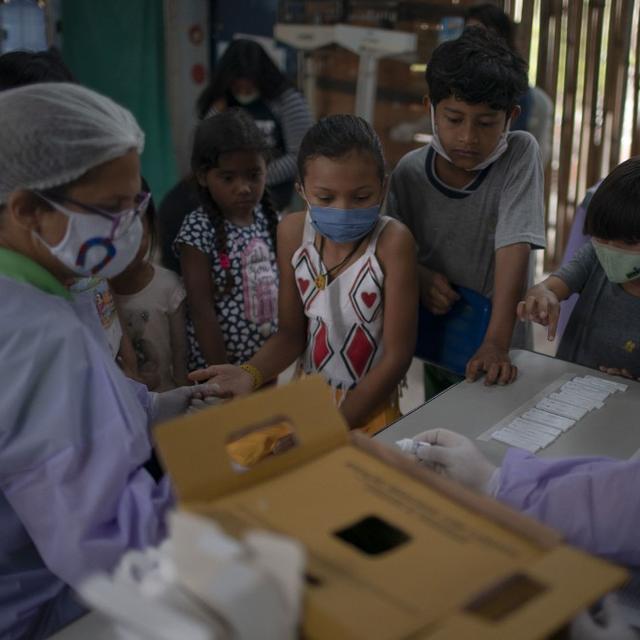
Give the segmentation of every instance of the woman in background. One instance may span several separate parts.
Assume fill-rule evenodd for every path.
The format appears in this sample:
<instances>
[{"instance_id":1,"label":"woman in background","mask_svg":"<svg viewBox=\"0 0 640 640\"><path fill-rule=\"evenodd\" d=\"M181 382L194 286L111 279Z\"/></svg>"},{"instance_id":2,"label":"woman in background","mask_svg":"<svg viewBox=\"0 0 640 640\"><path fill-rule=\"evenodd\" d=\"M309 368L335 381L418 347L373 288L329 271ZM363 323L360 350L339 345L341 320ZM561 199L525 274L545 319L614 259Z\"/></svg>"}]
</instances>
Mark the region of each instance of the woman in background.
<instances>
[{"instance_id":1,"label":"woman in background","mask_svg":"<svg viewBox=\"0 0 640 640\"><path fill-rule=\"evenodd\" d=\"M282 210L290 203L297 173L296 162L298 149L303 136L313 123L312 117L306 100L293 88L262 47L255 41L243 39L231 41L214 70L211 83L199 98L197 108L201 118L231 107L240 107L249 113L267 140L271 153L266 183L276 210Z\"/></svg>"}]
</instances>

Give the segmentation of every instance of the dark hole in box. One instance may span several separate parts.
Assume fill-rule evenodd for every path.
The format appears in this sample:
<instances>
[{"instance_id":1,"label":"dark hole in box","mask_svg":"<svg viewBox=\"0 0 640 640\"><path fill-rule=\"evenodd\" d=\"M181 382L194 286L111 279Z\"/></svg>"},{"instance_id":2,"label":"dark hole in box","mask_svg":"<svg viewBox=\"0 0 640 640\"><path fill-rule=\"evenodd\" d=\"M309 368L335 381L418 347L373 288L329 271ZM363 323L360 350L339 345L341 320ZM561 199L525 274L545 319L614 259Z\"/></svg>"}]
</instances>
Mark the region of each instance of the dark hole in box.
<instances>
[{"instance_id":1,"label":"dark hole in box","mask_svg":"<svg viewBox=\"0 0 640 640\"><path fill-rule=\"evenodd\" d=\"M333 534L368 555L378 555L389 551L409 541L410 537L405 532L376 516L368 516L345 528L337 531Z\"/></svg>"}]
</instances>

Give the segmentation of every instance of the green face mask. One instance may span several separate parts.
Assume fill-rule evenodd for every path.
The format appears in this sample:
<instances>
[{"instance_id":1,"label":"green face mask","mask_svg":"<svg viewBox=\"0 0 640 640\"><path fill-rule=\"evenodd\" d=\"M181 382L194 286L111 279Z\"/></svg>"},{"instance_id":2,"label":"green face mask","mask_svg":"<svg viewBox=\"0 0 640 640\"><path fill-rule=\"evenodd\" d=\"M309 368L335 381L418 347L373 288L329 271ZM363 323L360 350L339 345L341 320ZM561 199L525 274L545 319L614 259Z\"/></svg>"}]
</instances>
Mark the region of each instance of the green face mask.
<instances>
[{"instance_id":1,"label":"green face mask","mask_svg":"<svg viewBox=\"0 0 640 640\"><path fill-rule=\"evenodd\" d=\"M605 244L599 242L593 238L592 243L599 261L607 277L611 282L618 283L625 283L640 277L640 252L621 249Z\"/></svg>"}]
</instances>

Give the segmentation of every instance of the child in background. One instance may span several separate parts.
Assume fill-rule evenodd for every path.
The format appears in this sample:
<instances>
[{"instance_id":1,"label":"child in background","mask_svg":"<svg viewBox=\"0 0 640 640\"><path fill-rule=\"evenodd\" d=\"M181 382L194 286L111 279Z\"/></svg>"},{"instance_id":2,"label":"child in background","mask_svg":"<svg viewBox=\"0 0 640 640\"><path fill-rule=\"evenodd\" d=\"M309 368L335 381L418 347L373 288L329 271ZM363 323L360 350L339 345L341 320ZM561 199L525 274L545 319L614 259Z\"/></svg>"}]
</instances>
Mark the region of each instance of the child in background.
<instances>
[{"instance_id":1,"label":"child in background","mask_svg":"<svg viewBox=\"0 0 640 640\"><path fill-rule=\"evenodd\" d=\"M515 379L517 372L510 362L510 346L526 346L529 342L521 325L514 331L517 304L531 276L530 262L531 250L545 247L542 165L537 143L530 134L521 131L509 133L509 124L519 113L518 98L527 88L526 64L503 41L484 29L468 28L458 40L446 41L434 51L426 72L429 95L424 104L432 111L433 135L431 143L406 155L393 171L386 209L407 225L414 235L418 248L420 295L422 304L434 314L446 314L459 297L456 286L469 288L492 300L492 314L483 342L466 366L467 380L475 380L485 371L485 384L507 384ZM446 387L454 381L432 379L430 395Z\"/></svg>"},{"instance_id":2,"label":"child in background","mask_svg":"<svg viewBox=\"0 0 640 640\"><path fill-rule=\"evenodd\" d=\"M137 255L124 272L109 281L115 296L115 301L124 324L124 328L134 347L137 359L138 377L151 390L160 392L188 384L186 362L185 292L178 276L169 270L152 263L150 258L155 242L155 206L151 198L143 216L143 238ZM143 178L143 190L149 193L149 187Z\"/></svg>"},{"instance_id":3,"label":"child in background","mask_svg":"<svg viewBox=\"0 0 640 640\"><path fill-rule=\"evenodd\" d=\"M202 206L186 216L175 242L187 293L188 309L189 370L200 369L210 364L241 363L251 358L276 329L278 280L276 258L276 232L278 216L271 206L265 188L267 165L267 144L250 115L234 108L201 121L196 129L191 164L197 183Z\"/></svg>"},{"instance_id":4,"label":"child in background","mask_svg":"<svg viewBox=\"0 0 640 640\"><path fill-rule=\"evenodd\" d=\"M561 301L578 292L579 298L570 317L557 352L558 358L601 370L607 373L635 379L640 377L640 236L640 158L636 157L626 161L614 169L598 188L588 206L584 226L584 234L592 236L592 241L580 249L573 259L541 283L531 288L518 306L518 316L522 321L529 320L548 327L548 340L555 339Z\"/></svg>"},{"instance_id":5,"label":"child in background","mask_svg":"<svg viewBox=\"0 0 640 640\"><path fill-rule=\"evenodd\" d=\"M307 211L290 214L280 224L278 238L278 259L280 274L278 332L242 367L214 366L189 376L199 380L211 379L219 385L221 395L237 395L248 392L273 379L300 356L305 374L321 373L336 392L344 416L350 428L362 428L373 434L400 415L397 402L397 388L410 363L415 343L418 294L414 240L405 226L378 213L385 189L385 165L380 140L369 124L354 115L334 115L323 119L308 131L301 144L298 157L299 191L308 204Z\"/></svg>"}]
</instances>

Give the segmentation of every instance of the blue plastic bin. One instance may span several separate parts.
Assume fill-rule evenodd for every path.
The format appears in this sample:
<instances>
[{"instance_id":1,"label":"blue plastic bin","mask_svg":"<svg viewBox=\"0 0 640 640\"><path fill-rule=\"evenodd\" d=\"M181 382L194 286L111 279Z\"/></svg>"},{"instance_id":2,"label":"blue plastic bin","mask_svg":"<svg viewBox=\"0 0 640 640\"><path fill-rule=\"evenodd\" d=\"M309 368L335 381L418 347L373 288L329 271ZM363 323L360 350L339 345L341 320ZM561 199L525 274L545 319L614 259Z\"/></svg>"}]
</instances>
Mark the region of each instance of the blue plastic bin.
<instances>
[{"instance_id":1,"label":"blue plastic bin","mask_svg":"<svg viewBox=\"0 0 640 640\"><path fill-rule=\"evenodd\" d=\"M460 375L464 375L467 363L481 345L488 327L492 309L491 300L470 289L462 287L455 287L460 298L446 315L435 315L419 304L419 314L418 335L415 353L417 357Z\"/></svg>"}]
</instances>

